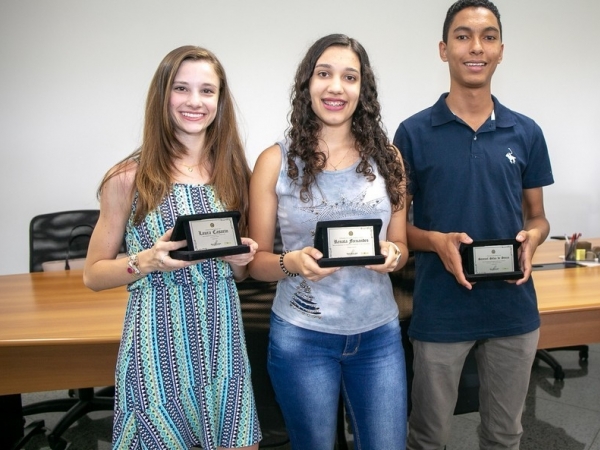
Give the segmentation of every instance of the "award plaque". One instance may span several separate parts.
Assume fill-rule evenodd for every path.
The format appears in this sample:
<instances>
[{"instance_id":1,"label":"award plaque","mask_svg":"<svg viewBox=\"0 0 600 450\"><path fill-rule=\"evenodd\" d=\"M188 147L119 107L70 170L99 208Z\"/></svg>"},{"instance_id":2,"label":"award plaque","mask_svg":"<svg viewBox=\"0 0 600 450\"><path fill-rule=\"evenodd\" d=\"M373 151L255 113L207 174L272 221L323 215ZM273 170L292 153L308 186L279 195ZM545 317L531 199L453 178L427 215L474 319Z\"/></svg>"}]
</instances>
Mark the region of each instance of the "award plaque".
<instances>
[{"instance_id":1,"label":"award plaque","mask_svg":"<svg viewBox=\"0 0 600 450\"><path fill-rule=\"evenodd\" d=\"M173 259L192 261L236 254L246 253L250 252L250 247L241 243L238 226L240 215L239 211L227 211L218 213L187 215L178 217L171 236L171 241L187 240L187 246L169 253Z\"/></svg>"},{"instance_id":2,"label":"award plaque","mask_svg":"<svg viewBox=\"0 0 600 450\"><path fill-rule=\"evenodd\" d=\"M494 240L487 240L475 241L470 244L461 244L460 252L462 257L463 268L467 281L473 281L506 280L513 280L523 278L523 273L519 268L518 249L521 243L513 239L498 239Z\"/></svg>"},{"instance_id":3,"label":"award plaque","mask_svg":"<svg viewBox=\"0 0 600 450\"><path fill-rule=\"evenodd\" d=\"M380 254L379 236L382 225L381 219L347 220L323 221L317 222L315 232L314 245L324 256L316 262L321 267L358 266L380 264L384 263L385 257Z\"/></svg>"}]
</instances>

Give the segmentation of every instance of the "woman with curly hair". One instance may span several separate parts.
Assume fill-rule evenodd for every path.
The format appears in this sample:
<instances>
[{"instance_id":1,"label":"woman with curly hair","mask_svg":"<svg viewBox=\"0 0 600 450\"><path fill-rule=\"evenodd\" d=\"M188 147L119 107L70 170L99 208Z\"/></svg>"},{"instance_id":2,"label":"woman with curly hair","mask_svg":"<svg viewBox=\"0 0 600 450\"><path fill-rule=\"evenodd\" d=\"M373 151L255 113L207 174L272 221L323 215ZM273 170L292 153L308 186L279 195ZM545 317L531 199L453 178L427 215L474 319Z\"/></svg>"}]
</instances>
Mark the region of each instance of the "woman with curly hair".
<instances>
[{"instance_id":1,"label":"woman with curly hair","mask_svg":"<svg viewBox=\"0 0 600 450\"><path fill-rule=\"evenodd\" d=\"M364 48L355 40L343 35L335 34L321 38L312 45L298 68L292 93L292 110L286 140L268 148L258 158L250 185L250 236L259 244L256 256L250 264L250 274L256 279L279 282L272 309L268 367L278 401L282 409L293 449L330 450L334 447L338 404L341 393L352 426L356 448L389 450L405 448L406 426L406 378L397 307L388 274L401 268L407 260L405 203L406 178L400 154L387 138L381 120L374 75ZM381 219L383 225L378 238L384 262L376 265L321 268L317 263L324 256L313 244L316 223L321 220ZM277 226L280 230L284 252L279 254L272 253Z\"/></svg>"}]
</instances>

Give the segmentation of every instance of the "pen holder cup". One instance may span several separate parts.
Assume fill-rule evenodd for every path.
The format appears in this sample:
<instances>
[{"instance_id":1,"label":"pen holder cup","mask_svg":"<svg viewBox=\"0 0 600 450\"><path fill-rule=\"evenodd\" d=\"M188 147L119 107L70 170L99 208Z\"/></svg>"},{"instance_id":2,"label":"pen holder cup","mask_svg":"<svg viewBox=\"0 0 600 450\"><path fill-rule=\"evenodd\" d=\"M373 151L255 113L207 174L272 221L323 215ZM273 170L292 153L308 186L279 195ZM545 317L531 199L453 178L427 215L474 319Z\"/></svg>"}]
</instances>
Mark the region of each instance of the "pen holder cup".
<instances>
[{"instance_id":1,"label":"pen holder cup","mask_svg":"<svg viewBox=\"0 0 600 450\"><path fill-rule=\"evenodd\" d=\"M590 242L586 241L578 241L574 247L568 242L565 243L565 260L569 261L582 260L586 260L586 252L591 250L592 246Z\"/></svg>"}]
</instances>

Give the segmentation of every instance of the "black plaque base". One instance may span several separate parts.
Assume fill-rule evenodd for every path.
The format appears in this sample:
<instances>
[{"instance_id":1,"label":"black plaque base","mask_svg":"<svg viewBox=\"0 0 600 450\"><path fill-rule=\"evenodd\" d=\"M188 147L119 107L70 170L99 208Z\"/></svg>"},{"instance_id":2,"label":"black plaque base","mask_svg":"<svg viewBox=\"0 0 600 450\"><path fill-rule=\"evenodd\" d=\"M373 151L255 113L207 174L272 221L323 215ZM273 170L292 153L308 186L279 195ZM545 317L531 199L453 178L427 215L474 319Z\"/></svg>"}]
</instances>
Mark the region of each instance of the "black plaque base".
<instances>
[{"instance_id":1,"label":"black plaque base","mask_svg":"<svg viewBox=\"0 0 600 450\"><path fill-rule=\"evenodd\" d=\"M250 247L246 245L238 245L240 246L235 246L211 250L206 250L198 251L188 250L187 246L181 249L169 252L169 256L174 259L189 261L201 260L218 257L227 256L238 254L249 253L250 251Z\"/></svg>"},{"instance_id":2,"label":"black plaque base","mask_svg":"<svg viewBox=\"0 0 600 450\"><path fill-rule=\"evenodd\" d=\"M513 272L507 272L500 274L466 274L466 278L468 282L488 281L517 280L523 277L523 271L515 271Z\"/></svg>"},{"instance_id":3,"label":"black plaque base","mask_svg":"<svg viewBox=\"0 0 600 450\"><path fill-rule=\"evenodd\" d=\"M321 267L325 268L332 267L355 266L377 265L385 263L385 257L382 255L374 255L376 256L356 257L332 258L322 258L316 262Z\"/></svg>"}]
</instances>

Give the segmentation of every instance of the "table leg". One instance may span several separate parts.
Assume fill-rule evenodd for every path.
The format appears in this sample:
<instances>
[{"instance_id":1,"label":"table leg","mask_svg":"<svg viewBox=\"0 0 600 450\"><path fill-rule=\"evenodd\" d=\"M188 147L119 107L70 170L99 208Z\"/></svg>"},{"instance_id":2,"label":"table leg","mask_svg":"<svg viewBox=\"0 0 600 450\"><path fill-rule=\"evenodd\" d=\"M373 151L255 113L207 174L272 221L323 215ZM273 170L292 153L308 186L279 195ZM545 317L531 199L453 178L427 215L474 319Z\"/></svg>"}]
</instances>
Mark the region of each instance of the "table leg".
<instances>
[{"instance_id":1,"label":"table leg","mask_svg":"<svg viewBox=\"0 0 600 450\"><path fill-rule=\"evenodd\" d=\"M27 427L27 433L24 428L25 420L22 414L21 394L12 394L10 395L0 395L0 449L20 449L33 435L44 431L44 421L36 421Z\"/></svg>"}]
</instances>

